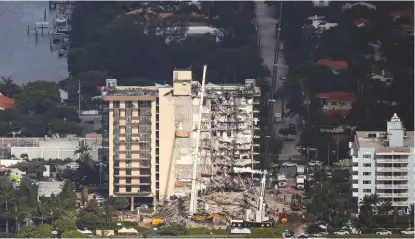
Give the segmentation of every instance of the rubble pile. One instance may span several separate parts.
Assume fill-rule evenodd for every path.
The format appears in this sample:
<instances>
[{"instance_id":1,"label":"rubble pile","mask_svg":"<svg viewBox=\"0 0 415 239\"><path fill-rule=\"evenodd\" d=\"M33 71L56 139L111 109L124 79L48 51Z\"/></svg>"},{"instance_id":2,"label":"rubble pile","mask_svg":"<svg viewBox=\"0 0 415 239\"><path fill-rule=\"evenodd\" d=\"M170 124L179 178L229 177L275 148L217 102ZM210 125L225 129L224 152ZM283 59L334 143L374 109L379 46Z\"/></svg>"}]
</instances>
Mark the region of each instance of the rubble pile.
<instances>
[{"instance_id":1,"label":"rubble pile","mask_svg":"<svg viewBox=\"0 0 415 239\"><path fill-rule=\"evenodd\" d=\"M185 223L186 219L186 215L189 210L189 205L190 199L189 197L186 197L182 198L176 198L172 200L165 200L161 202L157 205L156 209L152 215L152 217L158 217L165 218L165 222L166 224L174 222L175 223Z\"/></svg>"}]
</instances>

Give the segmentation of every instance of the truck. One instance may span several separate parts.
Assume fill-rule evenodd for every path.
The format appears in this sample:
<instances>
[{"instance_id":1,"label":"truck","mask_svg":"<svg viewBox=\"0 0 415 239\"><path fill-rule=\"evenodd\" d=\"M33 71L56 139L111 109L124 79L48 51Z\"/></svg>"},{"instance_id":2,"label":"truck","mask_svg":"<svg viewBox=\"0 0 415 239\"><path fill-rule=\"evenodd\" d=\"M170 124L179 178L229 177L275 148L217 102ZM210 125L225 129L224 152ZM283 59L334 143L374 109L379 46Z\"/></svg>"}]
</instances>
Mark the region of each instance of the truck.
<instances>
[{"instance_id":1,"label":"truck","mask_svg":"<svg viewBox=\"0 0 415 239\"><path fill-rule=\"evenodd\" d=\"M285 188L287 185L287 180L285 175L283 174L279 174L277 177L277 183L279 188Z\"/></svg>"},{"instance_id":2,"label":"truck","mask_svg":"<svg viewBox=\"0 0 415 239\"><path fill-rule=\"evenodd\" d=\"M276 123L281 123L282 121L282 113L275 113L274 116L275 114L275 119Z\"/></svg>"},{"instance_id":3,"label":"truck","mask_svg":"<svg viewBox=\"0 0 415 239\"><path fill-rule=\"evenodd\" d=\"M305 173L305 166L303 165L298 165L296 166L297 170L297 176L300 175L304 175Z\"/></svg>"},{"instance_id":4,"label":"truck","mask_svg":"<svg viewBox=\"0 0 415 239\"><path fill-rule=\"evenodd\" d=\"M304 183L305 179L304 175L300 175L296 177L296 186L298 190L303 190L304 188Z\"/></svg>"}]
</instances>

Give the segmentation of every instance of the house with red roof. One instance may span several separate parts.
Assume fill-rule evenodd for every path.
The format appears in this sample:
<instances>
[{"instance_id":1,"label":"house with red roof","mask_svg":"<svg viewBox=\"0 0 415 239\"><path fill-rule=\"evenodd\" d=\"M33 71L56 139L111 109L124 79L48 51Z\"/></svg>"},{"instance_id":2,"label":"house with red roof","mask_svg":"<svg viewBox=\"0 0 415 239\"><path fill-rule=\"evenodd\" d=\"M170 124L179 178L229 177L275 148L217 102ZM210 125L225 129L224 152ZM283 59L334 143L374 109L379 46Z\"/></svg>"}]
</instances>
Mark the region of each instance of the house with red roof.
<instances>
[{"instance_id":1,"label":"house with red roof","mask_svg":"<svg viewBox=\"0 0 415 239\"><path fill-rule=\"evenodd\" d=\"M316 94L316 96L320 101L323 107L324 112L328 116L332 116L336 114L338 114L344 117L345 117L349 114L351 109L352 109L352 105L357 99L355 96L349 93L345 92L335 91L331 91L333 92L329 92Z\"/></svg>"},{"instance_id":2,"label":"house with red roof","mask_svg":"<svg viewBox=\"0 0 415 239\"><path fill-rule=\"evenodd\" d=\"M351 23L355 26L361 28L359 27L363 27L369 25L370 21L369 20L364 18L359 18L361 19L357 19Z\"/></svg>"},{"instance_id":3,"label":"house with red roof","mask_svg":"<svg viewBox=\"0 0 415 239\"><path fill-rule=\"evenodd\" d=\"M0 93L0 110L4 110L14 108L16 107L15 101L12 99L5 96Z\"/></svg>"},{"instance_id":4,"label":"house with red roof","mask_svg":"<svg viewBox=\"0 0 415 239\"><path fill-rule=\"evenodd\" d=\"M400 24L399 23L399 28L401 28L403 32L407 34L408 35L413 35L414 31L414 27L413 23L414 17L414 11L411 9L406 9L402 10L394 10L390 12L389 13L390 16L393 17L394 21L397 21L398 19L402 20ZM406 22L404 23L402 23L402 22Z\"/></svg>"},{"instance_id":5,"label":"house with red roof","mask_svg":"<svg viewBox=\"0 0 415 239\"><path fill-rule=\"evenodd\" d=\"M343 70L348 69L348 62L346 61L335 61L328 59L321 59L316 62L317 66L318 65L327 67L331 69L332 70Z\"/></svg>"}]
</instances>

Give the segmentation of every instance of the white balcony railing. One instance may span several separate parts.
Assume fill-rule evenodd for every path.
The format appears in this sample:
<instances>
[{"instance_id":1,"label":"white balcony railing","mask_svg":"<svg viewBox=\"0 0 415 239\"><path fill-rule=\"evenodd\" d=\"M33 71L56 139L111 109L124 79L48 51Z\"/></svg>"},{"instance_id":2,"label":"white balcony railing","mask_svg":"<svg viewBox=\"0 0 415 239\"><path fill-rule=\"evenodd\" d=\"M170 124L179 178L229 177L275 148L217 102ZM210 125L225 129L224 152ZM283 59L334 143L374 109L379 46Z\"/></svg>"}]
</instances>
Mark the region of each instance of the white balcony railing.
<instances>
[{"instance_id":1,"label":"white balcony railing","mask_svg":"<svg viewBox=\"0 0 415 239\"><path fill-rule=\"evenodd\" d=\"M353 155L352 160L353 163L358 163L358 157L354 157Z\"/></svg>"},{"instance_id":2,"label":"white balcony railing","mask_svg":"<svg viewBox=\"0 0 415 239\"><path fill-rule=\"evenodd\" d=\"M379 184L375 186L377 187L375 188L380 189L408 189L409 186L406 184L398 185L394 184L396 185L386 184Z\"/></svg>"},{"instance_id":3,"label":"white balcony railing","mask_svg":"<svg viewBox=\"0 0 415 239\"><path fill-rule=\"evenodd\" d=\"M409 160L407 159L377 159L376 162L379 163L409 163Z\"/></svg>"},{"instance_id":4,"label":"white balcony railing","mask_svg":"<svg viewBox=\"0 0 415 239\"><path fill-rule=\"evenodd\" d=\"M352 171L358 171L359 167L355 166L353 168L352 166Z\"/></svg>"},{"instance_id":5,"label":"white balcony railing","mask_svg":"<svg viewBox=\"0 0 415 239\"><path fill-rule=\"evenodd\" d=\"M358 197L358 192L353 192L352 195L354 197Z\"/></svg>"},{"instance_id":6,"label":"white balcony railing","mask_svg":"<svg viewBox=\"0 0 415 239\"><path fill-rule=\"evenodd\" d=\"M358 175L352 175L352 180L358 180Z\"/></svg>"},{"instance_id":7,"label":"white balcony railing","mask_svg":"<svg viewBox=\"0 0 415 239\"><path fill-rule=\"evenodd\" d=\"M359 185L357 184L353 184L352 187L352 188L356 189L355 188L357 189Z\"/></svg>"},{"instance_id":8,"label":"white balcony railing","mask_svg":"<svg viewBox=\"0 0 415 239\"><path fill-rule=\"evenodd\" d=\"M409 203L407 202L392 202L392 206L409 206Z\"/></svg>"},{"instance_id":9,"label":"white balcony railing","mask_svg":"<svg viewBox=\"0 0 415 239\"><path fill-rule=\"evenodd\" d=\"M382 198L386 198L399 197L408 197L408 193L377 193L378 196Z\"/></svg>"},{"instance_id":10,"label":"white balcony railing","mask_svg":"<svg viewBox=\"0 0 415 239\"><path fill-rule=\"evenodd\" d=\"M377 178L375 179L380 180L408 180L408 176L377 176Z\"/></svg>"},{"instance_id":11,"label":"white balcony railing","mask_svg":"<svg viewBox=\"0 0 415 239\"><path fill-rule=\"evenodd\" d=\"M377 167L376 170L378 172L408 172L408 168L406 167Z\"/></svg>"}]
</instances>

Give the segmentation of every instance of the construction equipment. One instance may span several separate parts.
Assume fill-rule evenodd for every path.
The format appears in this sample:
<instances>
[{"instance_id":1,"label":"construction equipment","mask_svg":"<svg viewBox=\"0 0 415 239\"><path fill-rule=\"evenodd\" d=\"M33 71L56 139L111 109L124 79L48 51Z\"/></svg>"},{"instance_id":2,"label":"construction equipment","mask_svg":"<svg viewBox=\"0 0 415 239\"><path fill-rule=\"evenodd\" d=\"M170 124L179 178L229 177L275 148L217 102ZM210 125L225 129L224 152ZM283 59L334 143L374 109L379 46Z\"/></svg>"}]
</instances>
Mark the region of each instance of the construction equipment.
<instances>
[{"instance_id":1,"label":"construction equipment","mask_svg":"<svg viewBox=\"0 0 415 239\"><path fill-rule=\"evenodd\" d=\"M198 163L200 159L200 154L199 150L200 144L200 139L201 127L197 127L196 130L196 140L195 155L193 164L192 177L192 182L191 193L190 204L189 213L190 215L194 215L197 211L197 194L196 183L197 171ZM202 82L201 95L200 99L198 117L197 121L197 125L201 125L203 107L203 103L205 91L205 85L206 75L207 65L204 65Z\"/></svg>"},{"instance_id":2,"label":"construction equipment","mask_svg":"<svg viewBox=\"0 0 415 239\"><path fill-rule=\"evenodd\" d=\"M295 193L292 197L291 204L291 210L296 211L300 211L302 208L301 200L301 196L296 194Z\"/></svg>"},{"instance_id":3,"label":"construction equipment","mask_svg":"<svg viewBox=\"0 0 415 239\"><path fill-rule=\"evenodd\" d=\"M164 224L165 220L164 218L152 218L151 224L154 225L159 225Z\"/></svg>"}]
</instances>

